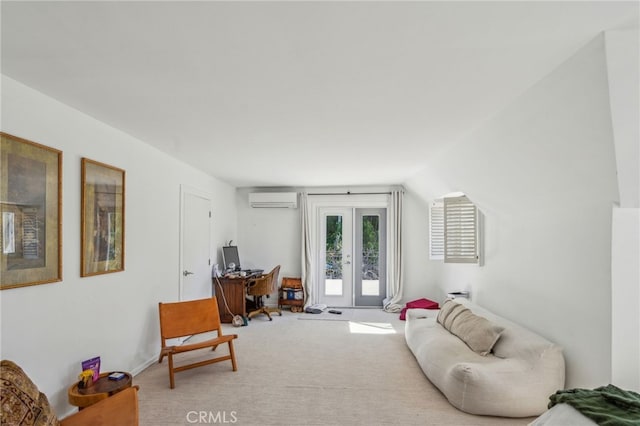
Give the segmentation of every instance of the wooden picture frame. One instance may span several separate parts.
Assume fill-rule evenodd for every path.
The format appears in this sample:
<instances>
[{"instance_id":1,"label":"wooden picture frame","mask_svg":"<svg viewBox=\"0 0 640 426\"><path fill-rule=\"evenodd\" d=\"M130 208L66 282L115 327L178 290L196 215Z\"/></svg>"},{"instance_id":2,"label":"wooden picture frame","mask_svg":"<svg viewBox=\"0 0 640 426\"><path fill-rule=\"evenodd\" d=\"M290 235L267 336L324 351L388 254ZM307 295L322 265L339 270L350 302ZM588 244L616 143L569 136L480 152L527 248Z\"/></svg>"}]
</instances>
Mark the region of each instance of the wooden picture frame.
<instances>
[{"instance_id":1,"label":"wooden picture frame","mask_svg":"<svg viewBox=\"0 0 640 426\"><path fill-rule=\"evenodd\" d=\"M62 281L62 151L58 150L0 131L0 243L0 290Z\"/></svg>"},{"instance_id":2,"label":"wooden picture frame","mask_svg":"<svg viewBox=\"0 0 640 426\"><path fill-rule=\"evenodd\" d=\"M86 158L82 158L82 167L81 226L81 276L84 277L115 272L124 271L125 260L125 171L121 169Z\"/></svg>"}]
</instances>

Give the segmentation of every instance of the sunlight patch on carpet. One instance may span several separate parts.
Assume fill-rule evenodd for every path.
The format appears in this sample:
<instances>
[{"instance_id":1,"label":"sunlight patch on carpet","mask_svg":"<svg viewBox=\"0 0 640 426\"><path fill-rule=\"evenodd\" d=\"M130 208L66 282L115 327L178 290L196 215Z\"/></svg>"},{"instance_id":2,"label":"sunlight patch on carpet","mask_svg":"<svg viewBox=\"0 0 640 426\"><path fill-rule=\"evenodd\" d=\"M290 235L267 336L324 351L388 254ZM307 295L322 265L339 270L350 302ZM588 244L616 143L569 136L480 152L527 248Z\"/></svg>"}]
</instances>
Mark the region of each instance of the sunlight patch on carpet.
<instances>
[{"instance_id":1,"label":"sunlight patch on carpet","mask_svg":"<svg viewBox=\"0 0 640 426\"><path fill-rule=\"evenodd\" d=\"M349 321L349 327L351 334L395 334L396 332L393 327L390 323L366 322L357 322Z\"/></svg>"}]
</instances>

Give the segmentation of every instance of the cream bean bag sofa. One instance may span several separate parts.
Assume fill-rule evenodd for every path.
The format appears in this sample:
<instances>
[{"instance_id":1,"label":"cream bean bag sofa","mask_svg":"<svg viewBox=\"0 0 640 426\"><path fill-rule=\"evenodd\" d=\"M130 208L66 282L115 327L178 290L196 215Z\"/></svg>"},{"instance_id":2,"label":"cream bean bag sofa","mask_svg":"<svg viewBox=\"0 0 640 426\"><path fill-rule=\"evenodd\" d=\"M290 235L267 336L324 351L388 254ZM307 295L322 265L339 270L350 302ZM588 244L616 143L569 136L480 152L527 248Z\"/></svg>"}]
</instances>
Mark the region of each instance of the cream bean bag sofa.
<instances>
[{"instance_id":1,"label":"cream bean bag sofa","mask_svg":"<svg viewBox=\"0 0 640 426\"><path fill-rule=\"evenodd\" d=\"M452 405L465 412L473 414L512 417L537 416L546 411L550 395L564 388L565 366L561 347L516 324L494 314L465 299L446 300L440 310L411 309L407 313L405 328L406 342L427 378L443 393Z\"/></svg>"}]
</instances>

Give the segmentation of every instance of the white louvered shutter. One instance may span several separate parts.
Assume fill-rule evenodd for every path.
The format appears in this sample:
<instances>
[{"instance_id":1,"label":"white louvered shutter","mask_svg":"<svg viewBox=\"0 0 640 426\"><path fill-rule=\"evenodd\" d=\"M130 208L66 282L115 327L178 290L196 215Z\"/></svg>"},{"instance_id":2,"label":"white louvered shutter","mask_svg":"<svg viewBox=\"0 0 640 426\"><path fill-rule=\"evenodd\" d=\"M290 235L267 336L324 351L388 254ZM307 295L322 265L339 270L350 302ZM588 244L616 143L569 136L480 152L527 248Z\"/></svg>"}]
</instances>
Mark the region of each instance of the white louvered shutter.
<instances>
[{"instance_id":1,"label":"white louvered shutter","mask_svg":"<svg viewBox=\"0 0 640 426\"><path fill-rule=\"evenodd\" d=\"M465 196L458 197L444 198L444 263L479 263L478 238L478 212L476 206Z\"/></svg>"},{"instance_id":2,"label":"white louvered shutter","mask_svg":"<svg viewBox=\"0 0 640 426\"><path fill-rule=\"evenodd\" d=\"M444 259L444 207L443 200L439 199L432 202L430 209L429 227L430 237L429 248L430 246L430 259L436 260L440 260Z\"/></svg>"}]
</instances>

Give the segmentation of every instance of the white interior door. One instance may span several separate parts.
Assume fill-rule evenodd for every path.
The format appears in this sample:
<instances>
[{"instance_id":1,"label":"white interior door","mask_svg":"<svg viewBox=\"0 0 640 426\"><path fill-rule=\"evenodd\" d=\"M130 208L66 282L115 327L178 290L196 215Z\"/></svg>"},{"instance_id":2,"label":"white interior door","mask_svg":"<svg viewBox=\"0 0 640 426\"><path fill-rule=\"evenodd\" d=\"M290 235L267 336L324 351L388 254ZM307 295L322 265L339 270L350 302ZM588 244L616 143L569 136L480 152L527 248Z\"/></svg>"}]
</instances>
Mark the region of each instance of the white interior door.
<instances>
[{"instance_id":1,"label":"white interior door","mask_svg":"<svg viewBox=\"0 0 640 426\"><path fill-rule=\"evenodd\" d=\"M320 277L319 282L319 302L331 306L342 307L351 306L353 302L353 216L353 209L347 208L320 208L319 268Z\"/></svg>"},{"instance_id":2,"label":"white interior door","mask_svg":"<svg viewBox=\"0 0 640 426\"><path fill-rule=\"evenodd\" d=\"M180 273L180 301L192 300L212 297L211 264L211 200L209 196L193 189L181 187L181 250Z\"/></svg>"}]
</instances>

